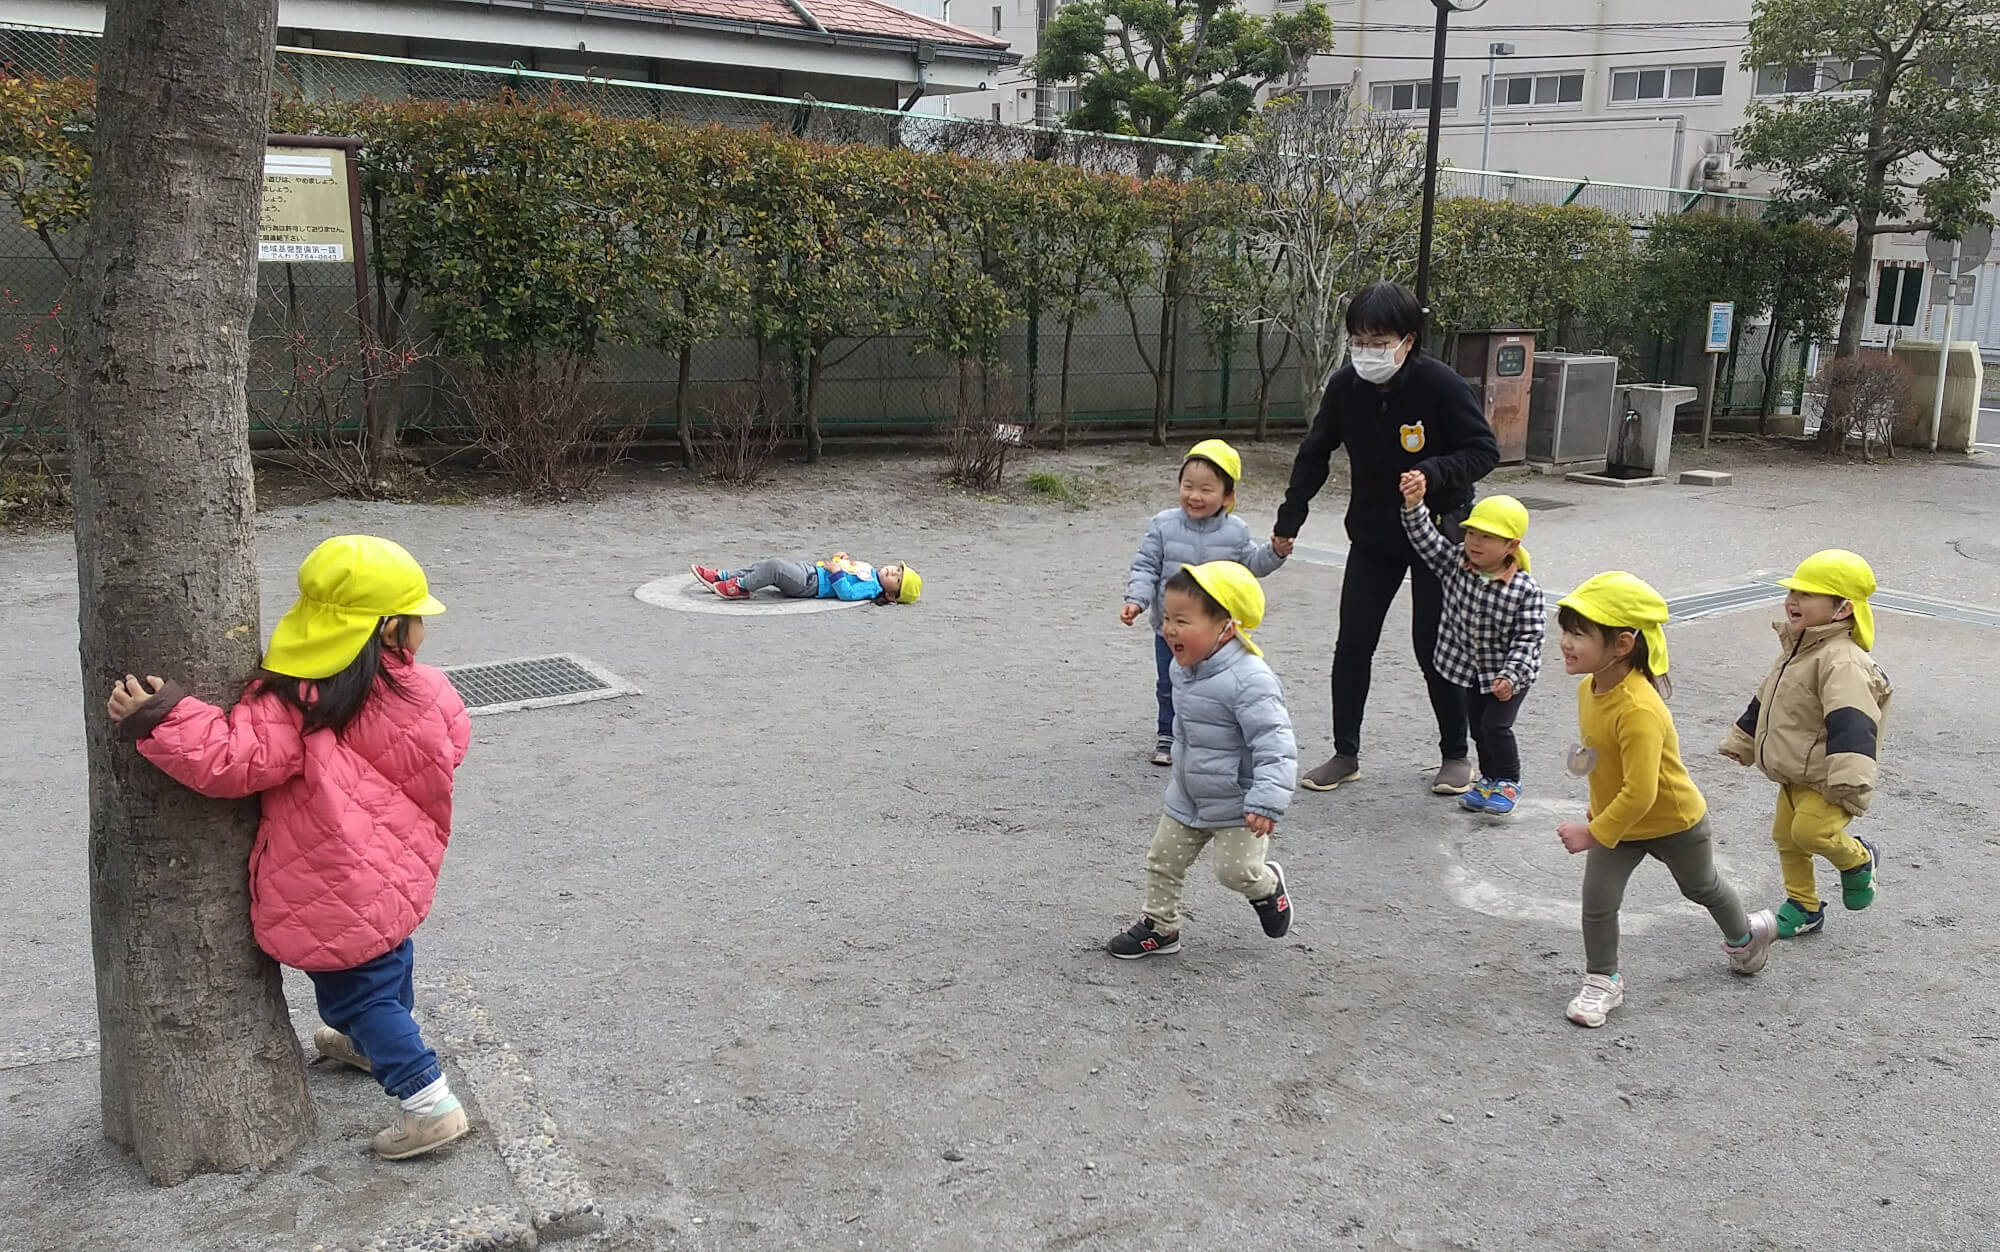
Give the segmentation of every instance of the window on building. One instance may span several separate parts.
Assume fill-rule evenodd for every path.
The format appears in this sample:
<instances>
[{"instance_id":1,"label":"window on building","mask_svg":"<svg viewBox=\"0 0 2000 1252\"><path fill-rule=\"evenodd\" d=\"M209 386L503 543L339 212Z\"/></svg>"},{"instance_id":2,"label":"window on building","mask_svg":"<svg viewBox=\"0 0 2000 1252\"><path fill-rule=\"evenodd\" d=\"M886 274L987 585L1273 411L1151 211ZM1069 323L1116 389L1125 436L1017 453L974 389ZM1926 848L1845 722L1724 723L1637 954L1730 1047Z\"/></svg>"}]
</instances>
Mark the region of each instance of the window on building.
<instances>
[{"instance_id":1,"label":"window on building","mask_svg":"<svg viewBox=\"0 0 2000 1252\"><path fill-rule=\"evenodd\" d=\"M1428 111L1431 103L1430 81L1425 80L1411 82L1371 83L1370 106L1379 112L1401 112ZM1446 79L1443 84L1440 107L1442 112L1454 112L1458 106L1459 79Z\"/></svg>"},{"instance_id":2,"label":"window on building","mask_svg":"<svg viewBox=\"0 0 2000 1252\"><path fill-rule=\"evenodd\" d=\"M1338 106L1345 95L1345 88L1337 86L1321 87L1308 86L1298 89L1295 94L1309 105L1330 108Z\"/></svg>"},{"instance_id":3,"label":"window on building","mask_svg":"<svg viewBox=\"0 0 2000 1252\"><path fill-rule=\"evenodd\" d=\"M997 124L1002 122L1002 106L998 102L991 105L991 121Z\"/></svg>"},{"instance_id":4,"label":"window on building","mask_svg":"<svg viewBox=\"0 0 2000 1252\"><path fill-rule=\"evenodd\" d=\"M1720 98L1723 93L1725 70L1723 65L1690 65L1620 69L1613 72L1611 100L1614 104L1668 100L1695 100Z\"/></svg>"},{"instance_id":5,"label":"window on building","mask_svg":"<svg viewBox=\"0 0 2000 1252\"><path fill-rule=\"evenodd\" d=\"M1003 25L1003 6L993 6L991 11L992 31L996 35L1002 33Z\"/></svg>"},{"instance_id":6,"label":"window on building","mask_svg":"<svg viewBox=\"0 0 2000 1252\"><path fill-rule=\"evenodd\" d=\"M1075 87L1060 87L1053 90L1053 108L1058 117L1065 117L1072 113L1079 107L1080 101L1079 89Z\"/></svg>"},{"instance_id":7,"label":"window on building","mask_svg":"<svg viewBox=\"0 0 2000 1252\"><path fill-rule=\"evenodd\" d=\"M1495 108L1546 107L1582 103L1584 74L1580 72L1558 74L1495 76L1492 88L1492 101Z\"/></svg>"},{"instance_id":8,"label":"window on building","mask_svg":"<svg viewBox=\"0 0 2000 1252\"><path fill-rule=\"evenodd\" d=\"M1882 67L1878 59L1866 58L1851 62L1830 58L1795 66L1763 66L1757 72L1755 91L1758 96L1774 96L1864 90Z\"/></svg>"}]
</instances>

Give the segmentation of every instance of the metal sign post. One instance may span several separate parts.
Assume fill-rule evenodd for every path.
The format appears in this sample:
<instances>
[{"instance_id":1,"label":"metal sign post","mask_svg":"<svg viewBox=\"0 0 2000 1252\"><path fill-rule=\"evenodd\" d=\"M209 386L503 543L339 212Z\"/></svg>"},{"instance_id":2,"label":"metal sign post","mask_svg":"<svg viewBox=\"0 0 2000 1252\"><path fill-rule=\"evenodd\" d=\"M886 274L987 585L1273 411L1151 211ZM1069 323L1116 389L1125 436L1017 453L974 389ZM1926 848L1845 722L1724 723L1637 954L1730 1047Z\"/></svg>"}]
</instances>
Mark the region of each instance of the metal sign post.
<instances>
[{"instance_id":1,"label":"metal sign post","mask_svg":"<svg viewBox=\"0 0 2000 1252\"><path fill-rule=\"evenodd\" d=\"M1965 303L1970 303L1971 285L1977 281L1972 273L1985 259L1991 248L1992 236L1990 228L1981 226L1968 229L1957 239L1946 239L1933 235L1926 240L1927 256L1939 269L1942 282L1934 284L1930 302L1944 305L1944 322L1928 436L1929 452L1936 453L1940 433L1955 309L1960 300L1960 285L1967 284Z\"/></svg>"},{"instance_id":2,"label":"metal sign post","mask_svg":"<svg viewBox=\"0 0 2000 1252\"><path fill-rule=\"evenodd\" d=\"M1709 447L1720 360L1728 352L1733 334L1733 302L1711 302L1710 307L1707 334L1706 349L1711 365L1704 412L1700 447L1705 450Z\"/></svg>"}]
</instances>

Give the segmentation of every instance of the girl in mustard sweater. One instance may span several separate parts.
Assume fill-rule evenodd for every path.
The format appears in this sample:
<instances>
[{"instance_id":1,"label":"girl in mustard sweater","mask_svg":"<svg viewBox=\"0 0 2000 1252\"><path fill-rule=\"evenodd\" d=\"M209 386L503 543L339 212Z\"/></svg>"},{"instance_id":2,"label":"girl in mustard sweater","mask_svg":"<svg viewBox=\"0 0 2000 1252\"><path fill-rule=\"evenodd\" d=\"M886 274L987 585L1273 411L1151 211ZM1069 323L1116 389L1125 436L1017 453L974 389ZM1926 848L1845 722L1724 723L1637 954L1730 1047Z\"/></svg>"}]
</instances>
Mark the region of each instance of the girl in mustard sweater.
<instances>
[{"instance_id":1,"label":"girl in mustard sweater","mask_svg":"<svg viewBox=\"0 0 2000 1252\"><path fill-rule=\"evenodd\" d=\"M1669 611L1660 593L1630 573L1610 572L1593 577L1560 602L1558 619L1566 673L1586 675L1578 690L1580 741L1571 751L1570 772L1589 777L1590 808L1585 821L1561 823L1556 833L1569 853L1587 853L1582 892L1582 923L1588 975L1566 1012L1572 1022L1595 1029L1623 1002L1626 988L1618 968L1618 914L1627 880L1649 854L1667 866L1685 897L1708 909L1721 930L1730 967L1749 976L1764 968L1777 925L1770 910L1747 915L1735 891L1717 873L1704 800L1681 762L1677 734L1661 693L1668 666L1663 628Z\"/></svg>"}]
</instances>

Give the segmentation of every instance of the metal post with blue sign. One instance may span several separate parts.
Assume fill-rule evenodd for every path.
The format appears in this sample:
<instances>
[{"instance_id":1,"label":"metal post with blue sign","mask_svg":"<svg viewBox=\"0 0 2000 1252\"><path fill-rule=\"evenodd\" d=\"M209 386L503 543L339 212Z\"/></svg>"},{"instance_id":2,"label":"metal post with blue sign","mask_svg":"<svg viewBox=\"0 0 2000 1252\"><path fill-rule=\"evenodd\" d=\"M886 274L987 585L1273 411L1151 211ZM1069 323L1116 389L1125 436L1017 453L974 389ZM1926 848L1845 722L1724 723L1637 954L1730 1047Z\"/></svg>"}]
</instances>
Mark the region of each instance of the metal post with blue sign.
<instances>
[{"instance_id":1,"label":"metal post with blue sign","mask_svg":"<svg viewBox=\"0 0 2000 1252\"><path fill-rule=\"evenodd\" d=\"M1733 332L1734 302L1712 302L1709 307L1706 348L1711 364L1703 421L1701 447L1705 450L1709 445L1720 361L1730 348Z\"/></svg>"}]
</instances>

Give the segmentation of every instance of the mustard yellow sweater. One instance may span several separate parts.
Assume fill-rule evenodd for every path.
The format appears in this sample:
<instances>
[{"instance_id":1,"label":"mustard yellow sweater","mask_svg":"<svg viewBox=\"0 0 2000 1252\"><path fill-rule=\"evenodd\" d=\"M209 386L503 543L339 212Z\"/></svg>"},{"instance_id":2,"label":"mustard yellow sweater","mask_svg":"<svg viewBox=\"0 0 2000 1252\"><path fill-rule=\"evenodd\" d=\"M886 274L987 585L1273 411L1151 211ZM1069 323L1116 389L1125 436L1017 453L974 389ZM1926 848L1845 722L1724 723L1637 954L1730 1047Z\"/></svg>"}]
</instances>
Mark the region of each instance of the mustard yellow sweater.
<instances>
[{"instance_id":1,"label":"mustard yellow sweater","mask_svg":"<svg viewBox=\"0 0 2000 1252\"><path fill-rule=\"evenodd\" d=\"M1590 676L1581 681L1577 697L1581 743L1597 753L1589 781L1592 835L1607 848L1623 841L1661 837L1690 829L1705 816L1706 803L1682 764L1675 726L1662 698L1646 678L1632 671L1607 693L1596 694Z\"/></svg>"}]
</instances>

